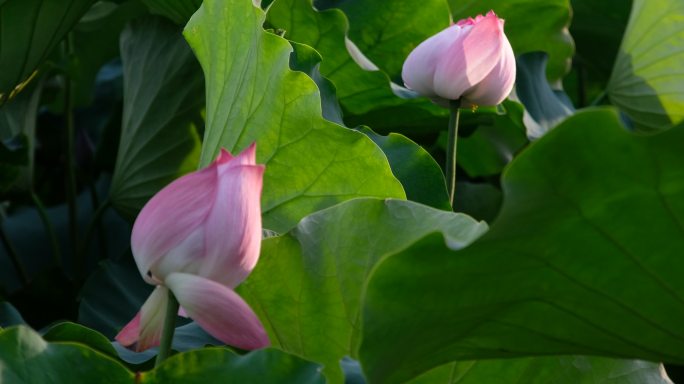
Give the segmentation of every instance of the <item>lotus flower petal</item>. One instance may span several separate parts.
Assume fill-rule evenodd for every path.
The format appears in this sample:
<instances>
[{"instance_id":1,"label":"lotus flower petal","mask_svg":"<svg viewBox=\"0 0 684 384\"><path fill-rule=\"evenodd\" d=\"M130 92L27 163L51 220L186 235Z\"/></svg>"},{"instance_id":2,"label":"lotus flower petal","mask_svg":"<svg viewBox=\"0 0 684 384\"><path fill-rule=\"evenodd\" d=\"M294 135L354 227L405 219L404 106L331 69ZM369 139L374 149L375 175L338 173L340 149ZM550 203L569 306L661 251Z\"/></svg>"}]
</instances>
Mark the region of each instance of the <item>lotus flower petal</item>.
<instances>
[{"instance_id":1,"label":"lotus flower petal","mask_svg":"<svg viewBox=\"0 0 684 384\"><path fill-rule=\"evenodd\" d=\"M496 105L505 99L511 92L515 78L515 59L511 46L503 31L504 20L498 18L495 13L490 11L487 15L461 20L419 44L409 55L405 61L402 71L402 76L407 87L443 106L448 106L450 100L461 100L463 104L482 105Z\"/></svg>"},{"instance_id":2,"label":"lotus flower petal","mask_svg":"<svg viewBox=\"0 0 684 384\"><path fill-rule=\"evenodd\" d=\"M268 346L270 342L261 322L246 302L236 293L232 289L213 281L199 276L182 273L174 273L167 276L165 283L172 291L185 312L205 330L213 336L229 345L248 350L262 348Z\"/></svg>"},{"instance_id":3,"label":"lotus flower petal","mask_svg":"<svg viewBox=\"0 0 684 384\"><path fill-rule=\"evenodd\" d=\"M157 286L148 298L134 318L116 335L115 340L125 347L135 345L135 351L142 351L159 345L161 337L168 298L168 289L163 286Z\"/></svg>"}]
</instances>

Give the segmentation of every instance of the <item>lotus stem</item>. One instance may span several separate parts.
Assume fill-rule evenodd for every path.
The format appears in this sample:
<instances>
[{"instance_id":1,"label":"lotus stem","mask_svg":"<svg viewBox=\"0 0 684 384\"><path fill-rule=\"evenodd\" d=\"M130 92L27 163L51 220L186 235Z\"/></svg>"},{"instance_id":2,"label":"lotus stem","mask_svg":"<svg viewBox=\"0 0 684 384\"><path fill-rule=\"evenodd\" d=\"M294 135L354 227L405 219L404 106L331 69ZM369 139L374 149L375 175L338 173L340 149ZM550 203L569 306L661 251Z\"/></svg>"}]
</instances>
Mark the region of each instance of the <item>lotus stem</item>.
<instances>
[{"instance_id":1,"label":"lotus stem","mask_svg":"<svg viewBox=\"0 0 684 384\"><path fill-rule=\"evenodd\" d=\"M446 171L447 187L450 203L453 209L456 184L457 154L457 146L458 128L459 122L461 101L459 100L451 100L449 106L450 112L450 116L448 130L448 144L446 156Z\"/></svg>"},{"instance_id":2,"label":"lotus stem","mask_svg":"<svg viewBox=\"0 0 684 384\"><path fill-rule=\"evenodd\" d=\"M159 352L154 366L157 367L166 359L170 356L173 337L174 336L176 319L179 308L179 304L172 291L168 289L168 301L166 306L166 310Z\"/></svg>"}]
</instances>

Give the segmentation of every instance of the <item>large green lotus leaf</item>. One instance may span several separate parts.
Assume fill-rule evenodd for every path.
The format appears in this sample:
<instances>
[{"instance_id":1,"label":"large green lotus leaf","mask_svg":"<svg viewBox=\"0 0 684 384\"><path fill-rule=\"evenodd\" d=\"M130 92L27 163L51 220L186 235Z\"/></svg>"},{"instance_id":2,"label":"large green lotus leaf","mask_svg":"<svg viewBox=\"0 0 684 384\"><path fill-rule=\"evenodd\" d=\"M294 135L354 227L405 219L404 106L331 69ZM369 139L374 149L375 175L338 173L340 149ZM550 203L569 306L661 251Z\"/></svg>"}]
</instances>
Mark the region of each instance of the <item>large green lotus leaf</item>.
<instances>
[{"instance_id":1,"label":"large green lotus leaf","mask_svg":"<svg viewBox=\"0 0 684 384\"><path fill-rule=\"evenodd\" d=\"M525 52L543 51L549 53L549 64L547 68L547 77L553 81L559 80L568 72L574 51L574 45L573 40L568 31L571 18L570 0L548 0L544 1L532 0L448 0L451 8L454 20L471 17L494 10L498 16L506 20L505 25L505 32L517 56Z\"/></svg>"},{"instance_id":2,"label":"large green lotus leaf","mask_svg":"<svg viewBox=\"0 0 684 384\"><path fill-rule=\"evenodd\" d=\"M548 357L469 361L451 363L433 370L409 382L413 384L431 384L438 383L461 384L472 384L495 383L505 384L514 383L537 384L642 384L672 384L665 374L661 364L641 361L626 360L581 356L564 356L560 357Z\"/></svg>"},{"instance_id":3,"label":"large green lotus leaf","mask_svg":"<svg viewBox=\"0 0 684 384\"><path fill-rule=\"evenodd\" d=\"M199 7L202 3L202 0L142 0L144 4L148 6L153 13L165 16L178 24L185 24Z\"/></svg>"},{"instance_id":4,"label":"large green lotus leaf","mask_svg":"<svg viewBox=\"0 0 684 384\"><path fill-rule=\"evenodd\" d=\"M454 247L463 247L486 231L487 225L476 221L465 215L435 209L413 202L389 199L356 199L307 216L288 234L263 241L260 261L246 282L239 287L239 291L257 313L267 329L273 344L287 351L324 364L327 376L334 382L338 382L341 376L339 361L345 355L355 356L360 334L360 305L363 287L374 265L384 254L402 249L430 232L438 231Z\"/></svg>"},{"instance_id":5,"label":"large green lotus leaf","mask_svg":"<svg viewBox=\"0 0 684 384\"><path fill-rule=\"evenodd\" d=\"M322 115L320 93L313 80L303 73L291 71L288 66L292 47L286 40L261 29L265 17L262 10L243 0L207 0L186 26L185 33L202 65L207 79L207 123L202 152L202 165L208 164L222 147L234 152L238 152L257 140L257 161L266 164L262 202L262 210L265 227L282 233L293 227L298 220L310 213L351 198L363 196L406 198L402 186L393 176L387 160L381 150L366 136L325 120Z\"/></svg>"},{"instance_id":6,"label":"large green lotus leaf","mask_svg":"<svg viewBox=\"0 0 684 384\"><path fill-rule=\"evenodd\" d=\"M607 89L611 101L625 112L634 122L637 129L643 131L656 131L669 128L684 121L684 39L684 3L680 0L634 0L630 18Z\"/></svg>"},{"instance_id":7,"label":"large green lotus leaf","mask_svg":"<svg viewBox=\"0 0 684 384\"><path fill-rule=\"evenodd\" d=\"M47 342L38 334L27 326L15 326L0 331L0 364L2 368L1 377L3 383L82 383L86 384L107 382L114 383L129 383L134 381L134 375L118 362L82 344L69 342Z\"/></svg>"},{"instance_id":8,"label":"large green lotus leaf","mask_svg":"<svg viewBox=\"0 0 684 384\"><path fill-rule=\"evenodd\" d=\"M684 252L684 156L679 145L684 138L684 126L653 137L638 137L624 130L615 111L600 109L583 111L571 117L520 154L507 168L502 181L505 196L502 211L489 232L470 247L456 252L447 248L440 234L432 234L379 264L368 284L363 317L364 336L359 355L370 380L400 382L448 361L554 354L585 354L684 363L684 334L681 327L684 316L684 260L680 257Z\"/></svg>"},{"instance_id":9,"label":"large green lotus leaf","mask_svg":"<svg viewBox=\"0 0 684 384\"><path fill-rule=\"evenodd\" d=\"M279 350L271 349L258 350L242 356L224 348L212 348L187 352L172 356L160 366L151 371L142 373L140 383L145 384L165 384L169 383L202 384L218 382L227 384L260 383L281 383L322 384L326 382L320 371L320 366Z\"/></svg>"},{"instance_id":10,"label":"large green lotus leaf","mask_svg":"<svg viewBox=\"0 0 684 384\"><path fill-rule=\"evenodd\" d=\"M387 2L368 0L347 0L336 2L334 5L343 11L349 20L348 36L362 53L377 66L397 81L401 81L401 72L404 60L408 55L418 44L449 26L450 21L448 4L443 0L394 0Z\"/></svg>"},{"instance_id":11,"label":"large green lotus leaf","mask_svg":"<svg viewBox=\"0 0 684 384\"><path fill-rule=\"evenodd\" d=\"M164 19L151 17L137 20L124 30L121 37L121 52L124 70L124 106L121 139L110 194L111 201L120 213L129 218L134 218L143 205L158 191L174 179L197 168L201 146L196 127L203 125L201 114L204 100L204 85L201 69L178 28Z\"/></svg>"},{"instance_id":12,"label":"large green lotus leaf","mask_svg":"<svg viewBox=\"0 0 684 384\"><path fill-rule=\"evenodd\" d=\"M366 59L364 69L357 61L365 62L359 55L359 48L349 44L346 34L349 27L349 23L344 13L338 9L330 9L318 11L313 8L311 0L277 0L269 7L267 17L270 24L285 31L285 36L289 39L306 44L316 49L323 58L320 69L321 73L335 84L339 101L346 113L345 119L350 126L365 124L377 129L388 120L392 120L391 126L399 124L405 127L406 131L428 126L436 120L435 115L446 124L447 112L422 98L402 98L397 96L393 90L388 75L380 71ZM386 11L379 4L372 7L373 12L364 16L370 19L386 17ZM362 116L352 121L347 121L347 117ZM364 116L371 112L373 116Z\"/></svg>"},{"instance_id":13,"label":"large green lotus leaf","mask_svg":"<svg viewBox=\"0 0 684 384\"><path fill-rule=\"evenodd\" d=\"M8 99L14 91L19 91L28 82L39 65L43 63L51 52L96 0L5 0L0 3L0 69L0 105Z\"/></svg>"}]
</instances>

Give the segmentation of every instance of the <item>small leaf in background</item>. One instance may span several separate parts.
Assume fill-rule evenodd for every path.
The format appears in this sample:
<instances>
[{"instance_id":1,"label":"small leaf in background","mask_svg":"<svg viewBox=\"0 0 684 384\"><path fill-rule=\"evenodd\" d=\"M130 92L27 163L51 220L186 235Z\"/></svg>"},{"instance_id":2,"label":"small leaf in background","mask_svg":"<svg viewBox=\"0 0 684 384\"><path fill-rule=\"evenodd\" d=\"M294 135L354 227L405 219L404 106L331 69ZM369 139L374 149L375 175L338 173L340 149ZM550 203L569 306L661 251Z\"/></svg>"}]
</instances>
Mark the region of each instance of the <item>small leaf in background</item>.
<instances>
[{"instance_id":1,"label":"small leaf in background","mask_svg":"<svg viewBox=\"0 0 684 384\"><path fill-rule=\"evenodd\" d=\"M522 148L528 143L523 118L524 109L522 105L513 101L505 101L502 105L504 112L500 112L495 108L491 111L487 111L483 108L471 113L466 110L462 110L462 125L469 124L475 131L464 137L459 137L457 154L458 158L457 164L472 178L484 176L498 175Z\"/></svg>"},{"instance_id":2,"label":"small leaf in background","mask_svg":"<svg viewBox=\"0 0 684 384\"><path fill-rule=\"evenodd\" d=\"M86 106L93 102L97 77L102 67L108 62L119 56L119 37L126 24L130 21L145 14L146 8L138 1L128 1L120 4L104 1L99 1L88 11L74 28L72 32L73 36L73 47L75 59L69 75L73 82L75 103L79 106Z\"/></svg>"},{"instance_id":3,"label":"small leaf in background","mask_svg":"<svg viewBox=\"0 0 684 384\"><path fill-rule=\"evenodd\" d=\"M344 125L342 111L336 96L336 89L333 83L329 80L321 75L320 70L320 64L322 59L319 53L309 46L292 41L289 41L293 49L290 58L289 66L293 70L300 71L308 75L316 84L319 89L321 97L322 115L327 120L340 125Z\"/></svg>"},{"instance_id":4,"label":"small leaf in background","mask_svg":"<svg viewBox=\"0 0 684 384\"><path fill-rule=\"evenodd\" d=\"M4 301L0 303L0 327L5 328L17 325L25 324L25 322L21 315L13 305L8 302Z\"/></svg>"},{"instance_id":5,"label":"small leaf in background","mask_svg":"<svg viewBox=\"0 0 684 384\"><path fill-rule=\"evenodd\" d=\"M684 61L684 3L680 0L634 0L630 18L607 89L611 102L618 106L634 121L636 129L642 132L652 132L667 129L684 121L684 72L682 68Z\"/></svg>"},{"instance_id":6,"label":"small leaf in background","mask_svg":"<svg viewBox=\"0 0 684 384\"><path fill-rule=\"evenodd\" d=\"M451 207L446 189L446 183L441 168L425 149L403 135L394 133L384 136L377 134L367 127L362 127L358 129L370 138L381 148L388 158L393 172L402 184L409 200L424 204L436 208L450 211Z\"/></svg>"},{"instance_id":7,"label":"small leaf in background","mask_svg":"<svg viewBox=\"0 0 684 384\"><path fill-rule=\"evenodd\" d=\"M684 139L684 125L650 138L636 136L624 130L615 110L595 109L577 113L529 147L510 164L503 176L504 208L488 233L470 246L457 252L450 251L439 234L430 235L407 249L383 260L371 277L365 297L363 321L364 334L359 356L370 381L404 381L447 361L556 354L585 354L684 363L684 334L679 326L684 320L684 272L682 225L684 218L684 156L679 145Z\"/></svg>"},{"instance_id":8,"label":"small leaf in background","mask_svg":"<svg viewBox=\"0 0 684 384\"><path fill-rule=\"evenodd\" d=\"M517 69L517 76L515 89L517 97L525 107L524 119L528 137L535 139L541 137L564 119L574 113L575 109L567 96L562 90L553 90L545 77L546 66L548 55L542 52L533 52L521 55L516 59Z\"/></svg>"},{"instance_id":9,"label":"small leaf in background","mask_svg":"<svg viewBox=\"0 0 684 384\"><path fill-rule=\"evenodd\" d=\"M216 382L220 377L220 382L225 384L268 383L326 384L326 380L320 372L320 366L304 360L300 358L275 349L265 349L251 352L241 356L225 348L213 348L182 353L171 357L160 366L151 371L142 373L140 383L145 384L163 384L170 383L203 384Z\"/></svg>"},{"instance_id":10,"label":"small leaf in background","mask_svg":"<svg viewBox=\"0 0 684 384\"><path fill-rule=\"evenodd\" d=\"M20 91L31 78L36 70L90 7L96 0L65 0L61 1L43 0L5 0L0 3L0 23L3 31L0 35L0 89L0 106ZM17 61L19 57L24 58L20 65Z\"/></svg>"},{"instance_id":11,"label":"small leaf in background","mask_svg":"<svg viewBox=\"0 0 684 384\"><path fill-rule=\"evenodd\" d=\"M124 327L137 312L149 295L153 288L142 279L137 268L130 255L118 261L105 261L86 283L81 292L78 322L101 333L110 340ZM221 343L209 335L194 323L189 323L185 320L180 320L175 332L172 348L177 351L185 351L202 347L206 345L221 345ZM143 352L135 352L125 348L113 341L112 345L121 360L131 364L142 364L150 361L156 356L158 349L154 348Z\"/></svg>"},{"instance_id":12,"label":"small leaf in background","mask_svg":"<svg viewBox=\"0 0 684 384\"><path fill-rule=\"evenodd\" d=\"M347 0L337 2L331 5L342 10L349 20L348 38L353 41L357 48L378 67L389 75L392 79L401 84L401 72L403 63L407 56L418 44L449 26L449 8L444 0L424 0L418 2L414 0L394 0L390 3L384 2L361 0ZM318 9L326 9L318 7L320 1L314 1Z\"/></svg>"},{"instance_id":13,"label":"small leaf in background","mask_svg":"<svg viewBox=\"0 0 684 384\"><path fill-rule=\"evenodd\" d=\"M48 342L41 338L36 332L25 326L16 326L0 331L0 365L2 365L2 381L9 383L60 383L89 384L103 382L103 378L112 383L129 383L133 381L134 375L118 362L97 351L79 343Z\"/></svg>"},{"instance_id":14,"label":"small leaf in background","mask_svg":"<svg viewBox=\"0 0 684 384\"><path fill-rule=\"evenodd\" d=\"M263 30L264 13L250 2L239 0L205 0L202 6L186 26L185 34L203 66L207 82L207 126L204 137L201 163L206 166L215 156L222 146L235 153L254 142L258 142L257 162L266 164L262 202L264 227L279 232L284 232L293 227L303 217L310 213L352 198L367 196L405 198L402 186L394 177L385 156L373 142L362 134L339 126L324 119L322 115L320 93L312 79L300 72L294 72L289 69L291 47L287 41Z\"/></svg>"},{"instance_id":15,"label":"small leaf in background","mask_svg":"<svg viewBox=\"0 0 684 384\"><path fill-rule=\"evenodd\" d=\"M268 239L263 242L261 258L254 271L238 290L259 315L271 338L271 342L284 350L324 364L326 376L333 382L339 382L341 375L339 361L344 356L355 357L360 335L360 302L365 282L378 260L387 253L402 249L428 233L440 231L444 240L456 248L464 247L486 231L487 225L464 215L435 209L414 202L397 200L355 199L313 214L303 219L293 231L283 236Z\"/></svg>"},{"instance_id":16,"label":"small leaf in background","mask_svg":"<svg viewBox=\"0 0 684 384\"><path fill-rule=\"evenodd\" d=\"M593 103L600 104L605 94L605 90L612 71L629 17L632 4L632 0L571 0L572 12L572 21L570 27L570 33L575 41L576 51L573 61L573 70L563 81L563 85L567 92L572 98L576 106L584 107Z\"/></svg>"},{"instance_id":17,"label":"small leaf in background","mask_svg":"<svg viewBox=\"0 0 684 384\"><path fill-rule=\"evenodd\" d=\"M537 0L448 0L455 22L463 18L472 17L494 10L500 18L505 19L505 31L517 56L527 52L542 51L548 53L550 60L546 75L553 82L558 81L569 71L571 59L574 52L573 40L568 30L571 18L570 0L547 0L541 3Z\"/></svg>"},{"instance_id":18,"label":"small leaf in background","mask_svg":"<svg viewBox=\"0 0 684 384\"><path fill-rule=\"evenodd\" d=\"M276 0L268 9L267 20L270 24L285 31L285 38L311 46L319 52L323 59L320 69L322 75L331 80L336 88L339 101L345 113L345 121L348 126L368 125L379 132L388 132L389 127L396 132L420 132L446 126L449 113L424 98L418 98L414 95L407 99L397 96L398 84L392 84L388 75L379 70L368 70L361 67L348 48L355 47L356 54L363 53L346 36L350 24L346 16L340 9L327 9L319 11L313 8L311 0ZM383 27L382 23L365 23L370 20L387 18L386 8L374 2L367 2L362 5L364 12L355 12L356 22L354 29L375 36L381 36L384 32L375 29ZM409 13L419 13L429 18L439 18L443 20L442 28L448 26L447 14L436 14L443 6L422 9L421 2L400 1L404 8L401 12L400 20ZM393 46L406 50L405 54L397 52L390 56L378 46L380 55L395 63L402 62L410 49L410 40L399 41L398 35L389 34L394 37ZM432 26L416 26L417 34L410 34L413 39L412 43L416 45L431 34L425 31L436 29ZM332 5L325 3L323 9ZM431 6L438 4L431 1ZM365 30L364 23L369 25Z\"/></svg>"},{"instance_id":19,"label":"small leaf in background","mask_svg":"<svg viewBox=\"0 0 684 384\"><path fill-rule=\"evenodd\" d=\"M152 291L153 287L145 282L140 275L130 255L117 262L111 261L105 261L88 279L81 290L78 319L79 323L102 333L111 340L120 330L136 313Z\"/></svg>"},{"instance_id":20,"label":"small leaf in background","mask_svg":"<svg viewBox=\"0 0 684 384\"><path fill-rule=\"evenodd\" d=\"M121 137L110 195L113 206L124 216L132 220L147 201L164 186L184 174L197 169L201 145L197 130L201 128L203 123L201 113L204 101L203 77L199 66L189 47L182 37L180 29L169 22L160 18L137 19L125 29L121 36L121 47L124 70L124 106Z\"/></svg>"},{"instance_id":21,"label":"small leaf in background","mask_svg":"<svg viewBox=\"0 0 684 384\"><path fill-rule=\"evenodd\" d=\"M67 322L63 322L51 326L42 336L47 342L77 342L86 345L91 348L111 357L117 358L116 351L106 337L96 331L75 323Z\"/></svg>"}]
</instances>

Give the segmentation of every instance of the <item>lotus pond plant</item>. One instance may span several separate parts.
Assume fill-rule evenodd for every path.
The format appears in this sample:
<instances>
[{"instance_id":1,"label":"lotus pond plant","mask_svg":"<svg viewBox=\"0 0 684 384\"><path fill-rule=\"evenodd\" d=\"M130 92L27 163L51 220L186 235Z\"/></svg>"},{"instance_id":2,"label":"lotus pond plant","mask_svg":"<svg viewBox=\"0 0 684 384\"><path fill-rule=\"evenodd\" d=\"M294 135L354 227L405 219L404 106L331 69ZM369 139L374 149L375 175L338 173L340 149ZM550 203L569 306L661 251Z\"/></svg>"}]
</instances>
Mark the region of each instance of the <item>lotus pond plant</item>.
<instances>
[{"instance_id":1,"label":"lotus pond plant","mask_svg":"<svg viewBox=\"0 0 684 384\"><path fill-rule=\"evenodd\" d=\"M526 384L625 383L667 384L684 381L684 203L684 151L684 2L680 0L591 1L587 0L343 0L0 0L0 383L332 383Z\"/></svg>"}]
</instances>

